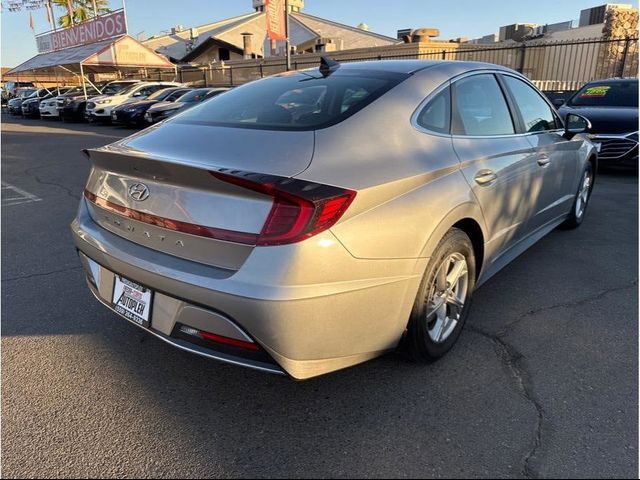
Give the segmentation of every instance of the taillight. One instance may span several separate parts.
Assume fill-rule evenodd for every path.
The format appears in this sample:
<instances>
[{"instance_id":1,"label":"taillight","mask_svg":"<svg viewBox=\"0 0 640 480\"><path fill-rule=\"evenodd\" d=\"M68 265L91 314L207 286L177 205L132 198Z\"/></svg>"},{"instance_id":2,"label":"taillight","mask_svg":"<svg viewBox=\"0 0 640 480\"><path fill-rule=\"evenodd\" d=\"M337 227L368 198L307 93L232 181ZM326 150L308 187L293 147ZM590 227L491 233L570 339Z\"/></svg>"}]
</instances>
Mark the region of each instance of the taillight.
<instances>
[{"instance_id":1,"label":"taillight","mask_svg":"<svg viewBox=\"0 0 640 480\"><path fill-rule=\"evenodd\" d=\"M288 244L301 241L328 229L338 221L355 198L356 191L295 179L238 171L212 171L211 174L219 180L273 197L273 205L265 223L256 241L257 246L268 246Z\"/></svg>"},{"instance_id":2,"label":"taillight","mask_svg":"<svg viewBox=\"0 0 640 480\"><path fill-rule=\"evenodd\" d=\"M241 232L199 225L158 216L116 204L85 189L84 197L101 208L134 220L179 232L230 242L260 246L271 246L289 244L304 240L330 228L339 220L354 199L357 192L341 188L295 179L237 171L225 172L216 171L210 173L219 180L272 197L273 204L260 233Z\"/></svg>"}]
</instances>

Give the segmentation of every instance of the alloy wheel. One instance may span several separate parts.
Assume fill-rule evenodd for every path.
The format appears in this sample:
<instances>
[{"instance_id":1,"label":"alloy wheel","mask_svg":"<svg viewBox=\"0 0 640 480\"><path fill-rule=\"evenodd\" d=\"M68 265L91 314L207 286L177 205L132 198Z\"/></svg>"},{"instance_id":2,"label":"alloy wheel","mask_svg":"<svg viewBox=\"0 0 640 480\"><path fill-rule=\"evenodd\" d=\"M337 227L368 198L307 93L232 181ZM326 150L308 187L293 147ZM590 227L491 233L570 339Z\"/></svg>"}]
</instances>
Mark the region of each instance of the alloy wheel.
<instances>
[{"instance_id":1,"label":"alloy wheel","mask_svg":"<svg viewBox=\"0 0 640 480\"><path fill-rule=\"evenodd\" d=\"M591 175L589 171L585 171L581 183L577 196L575 210L575 214L577 218L581 218L584 213L588 201L591 184Z\"/></svg>"},{"instance_id":2,"label":"alloy wheel","mask_svg":"<svg viewBox=\"0 0 640 480\"><path fill-rule=\"evenodd\" d=\"M455 252L447 256L438 268L432 283L428 291L427 318L427 326L429 337L436 343L442 343L451 335L459 322L467 295L469 280L469 276L466 259L463 254Z\"/></svg>"}]
</instances>

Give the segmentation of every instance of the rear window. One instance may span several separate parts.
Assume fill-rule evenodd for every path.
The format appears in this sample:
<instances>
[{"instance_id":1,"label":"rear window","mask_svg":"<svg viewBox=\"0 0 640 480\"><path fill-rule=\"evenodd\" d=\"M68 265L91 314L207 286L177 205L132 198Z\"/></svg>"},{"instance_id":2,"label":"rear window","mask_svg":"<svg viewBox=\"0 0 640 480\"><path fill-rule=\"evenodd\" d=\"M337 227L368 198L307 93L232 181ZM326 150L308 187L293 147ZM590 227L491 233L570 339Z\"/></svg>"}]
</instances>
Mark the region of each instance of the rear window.
<instances>
[{"instance_id":1,"label":"rear window","mask_svg":"<svg viewBox=\"0 0 640 480\"><path fill-rule=\"evenodd\" d=\"M568 104L573 106L632 107L638 107L638 82L634 81L627 82L593 83L586 85L572 97Z\"/></svg>"},{"instance_id":2,"label":"rear window","mask_svg":"<svg viewBox=\"0 0 640 480\"><path fill-rule=\"evenodd\" d=\"M316 70L289 73L256 81L229 91L187 111L173 120L177 122L272 130L312 130L326 127L338 123L372 102L393 87L408 77L408 74L400 74L388 72L356 70L339 70L325 78Z\"/></svg>"}]
</instances>

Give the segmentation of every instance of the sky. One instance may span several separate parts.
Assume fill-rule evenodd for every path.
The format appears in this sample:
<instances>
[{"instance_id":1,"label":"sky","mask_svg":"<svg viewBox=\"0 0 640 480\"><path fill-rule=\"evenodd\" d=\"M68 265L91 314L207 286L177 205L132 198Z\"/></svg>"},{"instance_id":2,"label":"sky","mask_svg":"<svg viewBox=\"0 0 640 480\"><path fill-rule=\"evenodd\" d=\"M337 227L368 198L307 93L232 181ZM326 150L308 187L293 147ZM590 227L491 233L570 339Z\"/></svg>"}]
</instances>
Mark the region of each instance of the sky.
<instances>
[{"instance_id":1,"label":"sky","mask_svg":"<svg viewBox=\"0 0 640 480\"><path fill-rule=\"evenodd\" d=\"M515 23L534 23L543 24L578 19L580 10L603 4L603 0L514 0L508 1L456 0L449 2L432 0L306 0L304 12L353 26L363 22L369 25L371 31L394 37L398 29L428 27L438 28L443 39L462 37L474 38L493 33L497 33L499 26ZM135 37L140 33L148 37L177 25L188 27L197 26L252 11L252 0L126 0L129 34ZM25 11L16 13L8 11L6 7L1 12L1 37L0 62L3 67L13 67L37 54L34 35L29 26L29 13ZM36 34L50 30L47 20L46 10L32 11ZM123 0L110 0L110 7L114 9L121 8ZM637 8L638 0L629 1L619 0L615 3L631 3ZM58 16L65 13L61 10L57 10Z\"/></svg>"}]
</instances>

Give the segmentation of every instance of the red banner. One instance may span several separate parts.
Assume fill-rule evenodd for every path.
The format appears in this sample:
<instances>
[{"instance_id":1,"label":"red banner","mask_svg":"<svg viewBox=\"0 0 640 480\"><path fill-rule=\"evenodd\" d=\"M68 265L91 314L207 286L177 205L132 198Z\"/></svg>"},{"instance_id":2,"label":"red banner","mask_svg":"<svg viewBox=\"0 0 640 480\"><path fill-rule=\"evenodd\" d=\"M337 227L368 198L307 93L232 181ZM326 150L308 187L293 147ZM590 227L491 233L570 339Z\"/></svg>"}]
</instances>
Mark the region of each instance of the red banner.
<instances>
[{"instance_id":1,"label":"red banner","mask_svg":"<svg viewBox=\"0 0 640 480\"><path fill-rule=\"evenodd\" d=\"M285 0L266 0L265 5L267 28L267 35L272 40L286 40L287 36L286 31L285 6Z\"/></svg>"},{"instance_id":2,"label":"red banner","mask_svg":"<svg viewBox=\"0 0 640 480\"><path fill-rule=\"evenodd\" d=\"M120 10L77 25L76 26L40 35L36 37L38 50L39 53L63 49L96 42L119 36L126 34L126 25L124 12Z\"/></svg>"}]
</instances>

